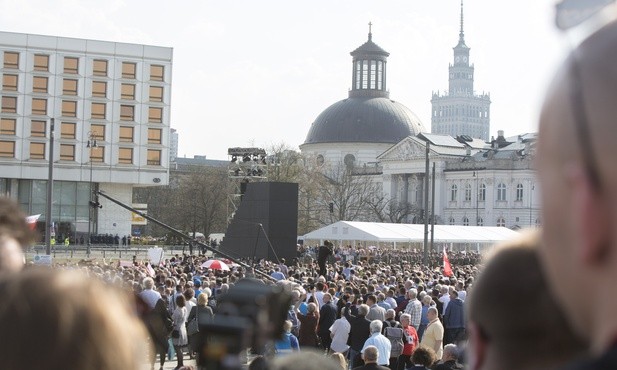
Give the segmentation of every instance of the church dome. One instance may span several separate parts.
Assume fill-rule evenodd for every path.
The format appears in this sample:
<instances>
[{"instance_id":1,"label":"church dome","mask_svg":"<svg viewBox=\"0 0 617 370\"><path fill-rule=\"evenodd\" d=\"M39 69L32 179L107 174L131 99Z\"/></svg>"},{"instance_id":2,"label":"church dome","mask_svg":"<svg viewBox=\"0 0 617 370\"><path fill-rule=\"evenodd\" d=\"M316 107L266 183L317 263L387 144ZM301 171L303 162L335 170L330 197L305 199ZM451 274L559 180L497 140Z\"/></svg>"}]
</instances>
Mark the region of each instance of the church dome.
<instances>
[{"instance_id":1,"label":"church dome","mask_svg":"<svg viewBox=\"0 0 617 370\"><path fill-rule=\"evenodd\" d=\"M312 124L304 144L345 142L387 143L396 144L406 137L412 135L414 136L425 130L419 118L410 110L402 104L384 97L351 97L335 103L322 112Z\"/></svg>"}]
</instances>

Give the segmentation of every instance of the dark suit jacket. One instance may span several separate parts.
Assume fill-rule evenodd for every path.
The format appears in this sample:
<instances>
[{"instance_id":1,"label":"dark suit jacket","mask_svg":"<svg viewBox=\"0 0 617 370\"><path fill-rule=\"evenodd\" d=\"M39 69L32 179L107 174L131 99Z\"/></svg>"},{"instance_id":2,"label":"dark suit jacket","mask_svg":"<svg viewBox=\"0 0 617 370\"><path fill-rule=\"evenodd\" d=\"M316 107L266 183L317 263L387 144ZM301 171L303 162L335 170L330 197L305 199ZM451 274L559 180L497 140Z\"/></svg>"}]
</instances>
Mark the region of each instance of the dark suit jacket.
<instances>
[{"instance_id":1,"label":"dark suit jacket","mask_svg":"<svg viewBox=\"0 0 617 370\"><path fill-rule=\"evenodd\" d=\"M347 309L345 313L346 318L350 324L350 330L348 342L347 344L353 349L360 352L363 347L365 342L370 336L370 321L364 316L355 316L350 314L351 309ZM350 305L346 306L349 308Z\"/></svg>"},{"instance_id":2,"label":"dark suit jacket","mask_svg":"<svg viewBox=\"0 0 617 370\"><path fill-rule=\"evenodd\" d=\"M370 364L365 364L365 365L353 368L353 370L391 370L387 367L378 365L375 363L368 363Z\"/></svg>"},{"instance_id":3,"label":"dark suit jacket","mask_svg":"<svg viewBox=\"0 0 617 370\"><path fill-rule=\"evenodd\" d=\"M337 309L332 302L323 305L321 309L319 314L318 333L325 333L325 334L329 333L329 329L337 318Z\"/></svg>"},{"instance_id":4,"label":"dark suit jacket","mask_svg":"<svg viewBox=\"0 0 617 370\"><path fill-rule=\"evenodd\" d=\"M433 370L454 370L463 369L463 366L455 361L451 360L437 365Z\"/></svg>"}]
</instances>

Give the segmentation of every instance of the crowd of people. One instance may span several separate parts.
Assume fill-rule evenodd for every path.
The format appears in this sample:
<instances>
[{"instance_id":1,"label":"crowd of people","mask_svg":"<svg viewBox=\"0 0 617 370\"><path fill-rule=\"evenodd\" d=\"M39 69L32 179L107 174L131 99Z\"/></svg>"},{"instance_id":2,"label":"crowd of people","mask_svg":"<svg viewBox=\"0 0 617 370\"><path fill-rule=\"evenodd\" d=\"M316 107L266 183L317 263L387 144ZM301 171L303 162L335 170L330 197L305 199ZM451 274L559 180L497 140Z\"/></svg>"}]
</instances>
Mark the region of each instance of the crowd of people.
<instances>
[{"instance_id":1,"label":"crowd of people","mask_svg":"<svg viewBox=\"0 0 617 370\"><path fill-rule=\"evenodd\" d=\"M279 337L271 339L249 364L249 369L461 369L617 369L617 301L611 291L617 278L617 195L617 172L612 162L614 149L617 88L617 21L594 30L567 58L547 96L541 113L537 165L543 198L543 229L497 248L478 265L478 256L462 255L452 259L454 273L442 269L439 256L434 255L428 265L422 265L414 252L394 252L388 260L372 251L359 251L325 242L311 251L314 257L288 261L261 261L249 267L238 265L227 271L202 268L204 256L182 255L164 259L159 265L140 260L129 266L107 261L85 261L57 264L53 270L26 266L22 248L33 240L17 203L0 197L0 332L6 339L0 347L2 369L137 369L148 356L153 369L158 355L161 368L169 355L170 346L176 351L178 369L184 367L184 354L202 356L201 342L195 341L195 330L204 330L222 318L221 304L245 278L253 278L286 292L291 299Z\"/></svg>"}]
</instances>

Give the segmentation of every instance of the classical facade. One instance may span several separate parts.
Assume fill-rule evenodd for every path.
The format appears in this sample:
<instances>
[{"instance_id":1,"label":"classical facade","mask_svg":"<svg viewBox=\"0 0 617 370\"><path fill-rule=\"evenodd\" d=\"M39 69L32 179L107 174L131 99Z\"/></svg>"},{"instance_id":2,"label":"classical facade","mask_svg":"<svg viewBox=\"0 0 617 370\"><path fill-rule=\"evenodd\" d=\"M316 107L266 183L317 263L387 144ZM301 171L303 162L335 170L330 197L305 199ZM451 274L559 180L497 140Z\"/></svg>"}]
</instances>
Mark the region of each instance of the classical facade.
<instances>
[{"instance_id":1,"label":"classical facade","mask_svg":"<svg viewBox=\"0 0 617 370\"><path fill-rule=\"evenodd\" d=\"M474 65L470 63L470 48L465 44L463 24L463 4L461 0L461 14L459 40L457 45L453 49L453 64L449 64L449 90L445 93L433 92L432 99L431 132L437 134L444 134L452 136L466 135L472 138L479 138L485 141L489 141L490 127L490 95L486 93L476 94L474 90Z\"/></svg>"},{"instance_id":2,"label":"classical facade","mask_svg":"<svg viewBox=\"0 0 617 370\"><path fill-rule=\"evenodd\" d=\"M126 203L131 203L133 187L168 184L170 135L169 124L171 88L172 48L38 35L0 32L0 63L2 78L0 113L0 193L15 198L28 214L42 214L37 227L42 230L48 215L54 223L56 233L73 237L83 237L90 228L93 233L127 235L131 234L131 213L102 198L98 200L103 207L90 209L91 189L100 189ZM54 160L54 189L52 215L45 214L49 160ZM54 127L54 154L50 154L51 128Z\"/></svg>"},{"instance_id":3,"label":"classical facade","mask_svg":"<svg viewBox=\"0 0 617 370\"><path fill-rule=\"evenodd\" d=\"M369 28L368 40L352 52L352 79L348 97L333 104L321 113L312 124L305 141L300 147L303 154L314 158L318 165L325 163L336 165L343 162L347 167L361 166L368 164L375 164L377 156L404 138L425 131L424 127L418 117L404 105L391 99L387 87L387 59L390 54L372 41L372 33Z\"/></svg>"},{"instance_id":4,"label":"classical facade","mask_svg":"<svg viewBox=\"0 0 617 370\"><path fill-rule=\"evenodd\" d=\"M460 136L456 138L447 135L425 134L406 138L382 154L378 159L383 169L383 190L390 198L409 203L425 212L426 143L429 142L429 161L431 170L435 165L435 182L429 181L429 214L434 202L436 223L443 224L477 226L502 226L512 228L534 227L540 224L539 213L540 200L536 185L535 172L532 159L534 154L535 134L528 134L506 139L500 130L498 137L490 144ZM408 219L407 222L424 222L419 219ZM432 196L433 185L435 189L434 200Z\"/></svg>"}]
</instances>

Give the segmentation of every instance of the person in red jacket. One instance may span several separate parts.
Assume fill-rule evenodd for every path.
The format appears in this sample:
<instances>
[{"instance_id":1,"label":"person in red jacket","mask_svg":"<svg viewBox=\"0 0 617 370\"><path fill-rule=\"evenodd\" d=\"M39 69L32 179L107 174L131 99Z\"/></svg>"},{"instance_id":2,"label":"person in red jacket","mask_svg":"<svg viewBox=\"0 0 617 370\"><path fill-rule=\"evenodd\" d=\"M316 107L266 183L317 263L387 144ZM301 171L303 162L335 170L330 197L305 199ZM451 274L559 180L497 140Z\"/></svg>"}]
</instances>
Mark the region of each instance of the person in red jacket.
<instances>
[{"instance_id":1,"label":"person in red jacket","mask_svg":"<svg viewBox=\"0 0 617 370\"><path fill-rule=\"evenodd\" d=\"M408 314L402 314L400 318L400 322L403 328L404 334L404 344L403 351L398 360L397 370L402 370L413 366L411 359L413 353L419 344L419 340L417 332L415 328L411 324L411 316Z\"/></svg>"}]
</instances>

